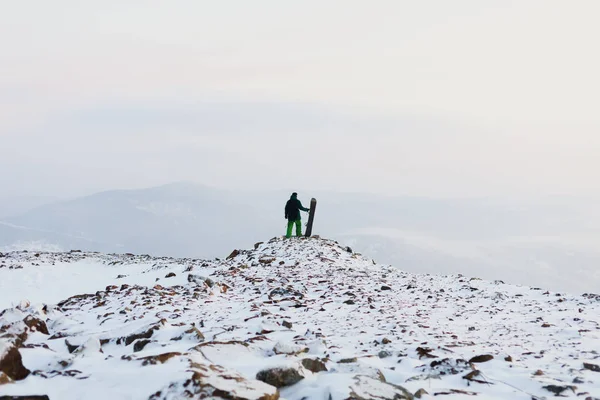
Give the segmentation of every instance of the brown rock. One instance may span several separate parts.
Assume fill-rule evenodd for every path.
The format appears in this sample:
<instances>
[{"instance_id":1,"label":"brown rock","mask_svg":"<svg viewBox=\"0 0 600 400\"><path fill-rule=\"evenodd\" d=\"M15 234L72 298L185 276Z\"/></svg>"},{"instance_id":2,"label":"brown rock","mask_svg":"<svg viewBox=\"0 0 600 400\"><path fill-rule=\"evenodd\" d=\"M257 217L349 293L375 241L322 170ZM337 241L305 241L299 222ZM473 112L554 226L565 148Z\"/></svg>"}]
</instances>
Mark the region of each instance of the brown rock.
<instances>
[{"instance_id":1,"label":"brown rock","mask_svg":"<svg viewBox=\"0 0 600 400\"><path fill-rule=\"evenodd\" d=\"M420 399L423 395L427 395L429 393L426 390L421 388L414 394L414 397Z\"/></svg>"},{"instance_id":2,"label":"brown rock","mask_svg":"<svg viewBox=\"0 0 600 400\"><path fill-rule=\"evenodd\" d=\"M314 373L323 372L324 372L328 371L325 364L321 361L318 359L310 359L306 358L301 361L301 362L304 368Z\"/></svg>"},{"instance_id":3,"label":"brown rock","mask_svg":"<svg viewBox=\"0 0 600 400\"><path fill-rule=\"evenodd\" d=\"M46 323L43 321L30 315L29 314L23 321L32 331L36 331L46 335L50 335L49 334Z\"/></svg>"},{"instance_id":4,"label":"brown rock","mask_svg":"<svg viewBox=\"0 0 600 400\"><path fill-rule=\"evenodd\" d=\"M181 353L175 352L171 352L169 353L165 353L158 355L145 357L138 359L143 361L142 364L143 366L161 364L165 363L167 361L172 358L177 357L182 355Z\"/></svg>"},{"instance_id":5,"label":"brown rock","mask_svg":"<svg viewBox=\"0 0 600 400\"><path fill-rule=\"evenodd\" d=\"M227 370L221 366L204 364L192 362L191 367L192 376L184 381L171 384L166 388L150 396L149 400L159 400L191 398L203 399L207 398L216 399L239 400L279 400L279 391L274 387L258 380L251 380L247 379L235 372Z\"/></svg>"},{"instance_id":6,"label":"brown rock","mask_svg":"<svg viewBox=\"0 0 600 400\"><path fill-rule=\"evenodd\" d=\"M227 257L227 261L228 260L232 259L236 257L240 254L240 251L236 249L237 250L233 250L231 254Z\"/></svg>"},{"instance_id":7,"label":"brown rock","mask_svg":"<svg viewBox=\"0 0 600 400\"><path fill-rule=\"evenodd\" d=\"M287 328L290 329L291 329L293 325L291 325L293 324L287 321L283 321L282 325Z\"/></svg>"},{"instance_id":8,"label":"brown rock","mask_svg":"<svg viewBox=\"0 0 600 400\"><path fill-rule=\"evenodd\" d=\"M480 355L472 358L467 362L472 363L483 363L492 360L494 357L491 355Z\"/></svg>"},{"instance_id":9,"label":"brown rock","mask_svg":"<svg viewBox=\"0 0 600 400\"><path fill-rule=\"evenodd\" d=\"M272 368L270 369L263 370L257 373L256 378L258 380L264 382L277 388L281 388L283 387L290 386L305 378L294 368Z\"/></svg>"},{"instance_id":10,"label":"brown rock","mask_svg":"<svg viewBox=\"0 0 600 400\"><path fill-rule=\"evenodd\" d=\"M168 273L165 277L166 278L176 277L175 276L177 275L173 272Z\"/></svg>"},{"instance_id":11,"label":"brown rock","mask_svg":"<svg viewBox=\"0 0 600 400\"><path fill-rule=\"evenodd\" d=\"M384 382L362 375L357 375L349 389L350 391L348 399L357 400L385 399L398 400L411 400L415 397L410 392L401 386ZM381 393L386 393L385 397L381 396Z\"/></svg>"},{"instance_id":12,"label":"brown rock","mask_svg":"<svg viewBox=\"0 0 600 400\"><path fill-rule=\"evenodd\" d=\"M0 354L0 372L2 372L9 378L13 380L22 380L26 378L30 373L28 369L24 367L22 362L22 358L19 351L15 345L11 343L5 342L4 343L6 347L3 353L4 354Z\"/></svg>"}]
</instances>

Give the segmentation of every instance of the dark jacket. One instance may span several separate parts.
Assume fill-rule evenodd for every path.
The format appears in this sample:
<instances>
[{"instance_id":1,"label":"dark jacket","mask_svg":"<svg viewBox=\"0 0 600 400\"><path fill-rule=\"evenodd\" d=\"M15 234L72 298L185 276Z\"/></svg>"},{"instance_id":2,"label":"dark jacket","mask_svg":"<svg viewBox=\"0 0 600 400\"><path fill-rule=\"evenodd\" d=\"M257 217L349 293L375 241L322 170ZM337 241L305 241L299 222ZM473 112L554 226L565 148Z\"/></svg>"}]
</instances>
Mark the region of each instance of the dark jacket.
<instances>
[{"instance_id":1,"label":"dark jacket","mask_svg":"<svg viewBox=\"0 0 600 400\"><path fill-rule=\"evenodd\" d=\"M297 198L296 194L292 194L291 198L287 202L285 208L285 218L291 221L301 220L300 210L307 212L310 210L305 208Z\"/></svg>"}]
</instances>

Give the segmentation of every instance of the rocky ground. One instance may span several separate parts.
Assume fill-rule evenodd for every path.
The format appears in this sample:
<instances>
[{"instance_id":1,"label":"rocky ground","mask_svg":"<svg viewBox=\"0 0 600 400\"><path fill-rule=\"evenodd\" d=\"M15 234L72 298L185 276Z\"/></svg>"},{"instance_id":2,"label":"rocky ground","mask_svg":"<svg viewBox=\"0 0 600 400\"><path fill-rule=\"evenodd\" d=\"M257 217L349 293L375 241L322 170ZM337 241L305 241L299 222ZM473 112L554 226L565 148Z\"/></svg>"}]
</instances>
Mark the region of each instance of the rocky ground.
<instances>
[{"instance_id":1,"label":"rocky ground","mask_svg":"<svg viewBox=\"0 0 600 400\"><path fill-rule=\"evenodd\" d=\"M600 295L571 295L460 276L415 275L375 263L334 242L317 238L284 240L278 237L251 250L234 251L226 260L197 260L89 253L0 253L0 280L5 282L0 301L10 307L0 312L0 399L183 399L190 398L235 399L401 399L445 397L452 399L541 399L557 396L587 399L600 399Z\"/></svg>"}]
</instances>

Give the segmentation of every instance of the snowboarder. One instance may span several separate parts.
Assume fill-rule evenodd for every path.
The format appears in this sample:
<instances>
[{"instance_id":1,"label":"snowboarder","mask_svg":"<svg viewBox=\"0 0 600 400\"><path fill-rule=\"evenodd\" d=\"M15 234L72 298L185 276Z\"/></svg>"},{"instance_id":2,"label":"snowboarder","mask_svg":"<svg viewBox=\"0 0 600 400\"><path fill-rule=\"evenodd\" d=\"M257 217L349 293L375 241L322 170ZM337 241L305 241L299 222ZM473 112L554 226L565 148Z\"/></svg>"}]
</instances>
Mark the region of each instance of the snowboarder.
<instances>
[{"instance_id":1,"label":"snowboarder","mask_svg":"<svg viewBox=\"0 0 600 400\"><path fill-rule=\"evenodd\" d=\"M296 225L296 236L298 237L302 236L301 217L300 210L307 212L309 212L308 208L303 207L302 203L297 198L297 194L295 191L285 205L285 217L288 221L286 239L291 237L294 224Z\"/></svg>"}]
</instances>

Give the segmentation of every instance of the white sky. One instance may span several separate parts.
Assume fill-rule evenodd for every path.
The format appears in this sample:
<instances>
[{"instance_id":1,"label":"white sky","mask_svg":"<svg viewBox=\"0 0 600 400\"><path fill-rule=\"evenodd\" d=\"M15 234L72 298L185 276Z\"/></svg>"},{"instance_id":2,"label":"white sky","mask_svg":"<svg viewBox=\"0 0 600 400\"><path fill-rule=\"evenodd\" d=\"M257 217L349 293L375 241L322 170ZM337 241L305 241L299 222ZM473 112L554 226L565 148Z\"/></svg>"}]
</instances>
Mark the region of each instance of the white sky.
<instances>
[{"instance_id":1,"label":"white sky","mask_svg":"<svg viewBox=\"0 0 600 400\"><path fill-rule=\"evenodd\" d=\"M600 53L598 49L600 2L593 0L542 0L296 1L116 1L22 1L0 0L0 186L7 195L75 195L103 189L147 186L183 179L227 187L291 187L438 196L553 194L600 194ZM309 153L310 143L319 147Z\"/></svg>"}]
</instances>

